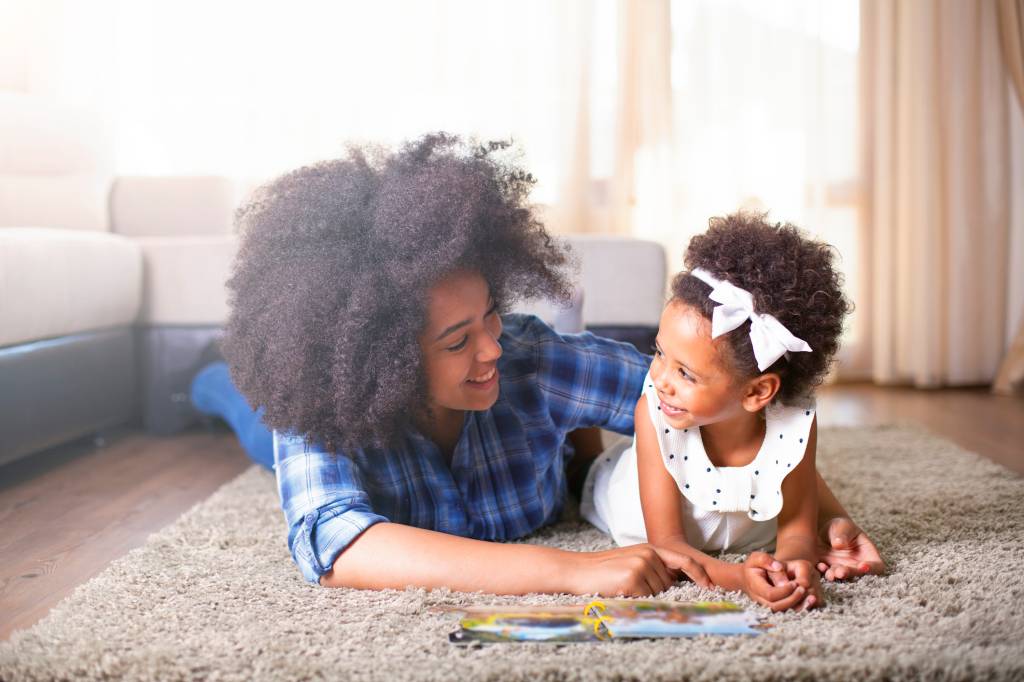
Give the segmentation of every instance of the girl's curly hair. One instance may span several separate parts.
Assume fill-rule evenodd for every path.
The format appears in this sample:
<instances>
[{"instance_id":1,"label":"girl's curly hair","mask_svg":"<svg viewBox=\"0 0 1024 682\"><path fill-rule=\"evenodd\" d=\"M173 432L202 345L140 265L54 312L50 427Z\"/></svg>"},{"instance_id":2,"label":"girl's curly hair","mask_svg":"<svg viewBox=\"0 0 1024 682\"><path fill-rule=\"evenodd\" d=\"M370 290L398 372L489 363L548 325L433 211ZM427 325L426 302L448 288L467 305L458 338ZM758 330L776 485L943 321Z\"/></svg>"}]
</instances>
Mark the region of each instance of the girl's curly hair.
<instances>
[{"instance_id":1,"label":"girl's curly hair","mask_svg":"<svg viewBox=\"0 0 1024 682\"><path fill-rule=\"evenodd\" d=\"M441 132L407 143L396 152L373 147L351 147L345 157L300 168L265 185L235 216L243 239L228 286L232 305L223 346L233 380L251 405L264 408L264 424L318 441L328 449L389 445L401 437L409 426L414 406L424 405L426 394L418 336L426 323L427 296L432 284L459 268L478 270L503 308L519 298L568 298L570 286L564 271L570 260L567 251L552 239L526 203L534 178L501 157L509 143L472 144Z\"/></svg>"},{"instance_id":2,"label":"girl's curly hair","mask_svg":"<svg viewBox=\"0 0 1024 682\"><path fill-rule=\"evenodd\" d=\"M796 352L782 357L764 371L779 374L782 383L776 398L785 405L807 400L826 375L838 347L845 315L854 308L842 291L843 276L835 269L833 247L806 237L792 224L770 224L762 214L737 213L712 219L706 232L691 239L683 261L688 270L678 273L672 283L672 298L688 304L710 321L716 303L708 298L712 287L687 272L700 268L752 293L755 312L773 315L796 336L805 340L813 352ZM727 341L724 360L739 379L760 376L749 337L750 325L749 321L722 337Z\"/></svg>"}]
</instances>

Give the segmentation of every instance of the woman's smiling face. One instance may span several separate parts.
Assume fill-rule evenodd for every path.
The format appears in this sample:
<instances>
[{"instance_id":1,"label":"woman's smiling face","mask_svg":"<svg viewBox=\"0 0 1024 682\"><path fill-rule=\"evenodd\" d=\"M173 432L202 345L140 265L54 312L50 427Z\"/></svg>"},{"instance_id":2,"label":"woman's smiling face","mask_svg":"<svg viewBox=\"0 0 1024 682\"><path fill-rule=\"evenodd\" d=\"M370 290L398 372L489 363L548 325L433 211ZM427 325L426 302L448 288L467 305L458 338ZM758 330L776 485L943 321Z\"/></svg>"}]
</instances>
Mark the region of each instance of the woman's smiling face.
<instances>
[{"instance_id":1,"label":"woman's smiling face","mask_svg":"<svg viewBox=\"0 0 1024 682\"><path fill-rule=\"evenodd\" d=\"M497 362L503 352L498 340L502 332L502 323L487 283L479 273L471 270L457 270L436 283L430 290L427 307L427 324L419 339L427 385L427 391L432 411L479 411L488 409L496 402L499 391L499 377Z\"/></svg>"},{"instance_id":2,"label":"woman's smiling face","mask_svg":"<svg viewBox=\"0 0 1024 682\"><path fill-rule=\"evenodd\" d=\"M659 407L671 426L680 429L720 422L743 413L742 399L743 391L726 368L716 341L710 338L710 322L692 307L679 301L671 301L662 312L650 373L660 400Z\"/></svg>"}]
</instances>

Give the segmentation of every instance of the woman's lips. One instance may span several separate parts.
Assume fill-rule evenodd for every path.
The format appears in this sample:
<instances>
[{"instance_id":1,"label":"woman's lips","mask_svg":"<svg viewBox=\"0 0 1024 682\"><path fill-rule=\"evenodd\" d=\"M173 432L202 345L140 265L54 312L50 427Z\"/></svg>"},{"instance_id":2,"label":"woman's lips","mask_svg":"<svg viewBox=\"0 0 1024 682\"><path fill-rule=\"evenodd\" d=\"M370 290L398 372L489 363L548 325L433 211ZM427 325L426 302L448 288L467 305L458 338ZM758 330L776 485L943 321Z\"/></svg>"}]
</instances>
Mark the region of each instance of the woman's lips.
<instances>
[{"instance_id":1,"label":"woman's lips","mask_svg":"<svg viewBox=\"0 0 1024 682\"><path fill-rule=\"evenodd\" d=\"M659 402L663 413L670 417L674 417L679 416L685 413L687 411L685 409L674 407L659 398Z\"/></svg>"},{"instance_id":2,"label":"woman's lips","mask_svg":"<svg viewBox=\"0 0 1024 682\"><path fill-rule=\"evenodd\" d=\"M496 384L498 379L498 372L496 367L479 376L466 381L467 385L475 389L485 390L490 388Z\"/></svg>"}]
</instances>

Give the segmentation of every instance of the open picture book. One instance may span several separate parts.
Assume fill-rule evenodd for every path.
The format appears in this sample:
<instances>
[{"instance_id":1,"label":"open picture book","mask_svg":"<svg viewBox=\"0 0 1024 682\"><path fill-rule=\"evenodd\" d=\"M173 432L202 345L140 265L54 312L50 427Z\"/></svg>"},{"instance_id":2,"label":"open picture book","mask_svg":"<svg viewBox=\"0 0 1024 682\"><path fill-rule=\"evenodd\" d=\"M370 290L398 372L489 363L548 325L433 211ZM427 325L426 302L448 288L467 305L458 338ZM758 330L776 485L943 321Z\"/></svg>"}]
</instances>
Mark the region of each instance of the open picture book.
<instances>
[{"instance_id":1,"label":"open picture book","mask_svg":"<svg viewBox=\"0 0 1024 682\"><path fill-rule=\"evenodd\" d=\"M763 628L755 615L728 601L706 602L682 602L620 599L616 600L597 600L577 605L470 607L462 610L460 628L449 635L450 642L460 644L479 642L542 642L559 643L651 638L682 637L701 635L757 635Z\"/></svg>"}]
</instances>

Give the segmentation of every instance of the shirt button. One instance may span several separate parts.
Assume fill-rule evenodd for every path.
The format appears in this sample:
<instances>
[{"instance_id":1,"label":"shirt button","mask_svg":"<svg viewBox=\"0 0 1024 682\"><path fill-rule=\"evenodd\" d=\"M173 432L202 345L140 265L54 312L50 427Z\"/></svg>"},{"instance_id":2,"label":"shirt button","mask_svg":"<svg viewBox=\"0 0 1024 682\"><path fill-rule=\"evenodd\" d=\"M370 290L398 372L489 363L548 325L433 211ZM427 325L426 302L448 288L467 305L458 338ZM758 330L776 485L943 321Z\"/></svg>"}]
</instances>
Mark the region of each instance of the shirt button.
<instances>
[{"instance_id":1,"label":"shirt button","mask_svg":"<svg viewBox=\"0 0 1024 682\"><path fill-rule=\"evenodd\" d=\"M315 521L316 517L316 515L312 513L305 515L305 521L307 524L311 524Z\"/></svg>"}]
</instances>

